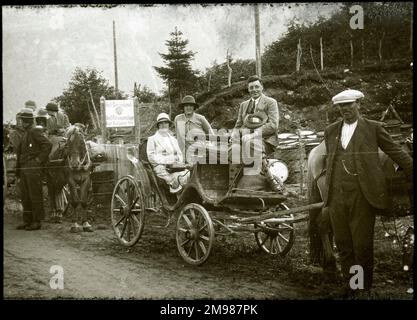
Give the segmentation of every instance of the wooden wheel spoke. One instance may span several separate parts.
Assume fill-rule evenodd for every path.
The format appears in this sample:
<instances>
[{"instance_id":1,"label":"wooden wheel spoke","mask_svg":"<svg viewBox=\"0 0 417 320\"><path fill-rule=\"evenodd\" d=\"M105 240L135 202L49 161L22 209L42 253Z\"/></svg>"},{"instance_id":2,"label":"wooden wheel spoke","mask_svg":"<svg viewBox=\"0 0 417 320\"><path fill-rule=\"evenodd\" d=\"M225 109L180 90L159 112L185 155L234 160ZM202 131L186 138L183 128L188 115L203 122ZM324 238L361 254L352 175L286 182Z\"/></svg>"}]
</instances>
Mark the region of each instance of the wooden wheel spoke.
<instances>
[{"instance_id":1,"label":"wooden wheel spoke","mask_svg":"<svg viewBox=\"0 0 417 320\"><path fill-rule=\"evenodd\" d=\"M199 238L205 240L205 241L209 241L210 240L209 237L205 236L200 234Z\"/></svg>"},{"instance_id":2,"label":"wooden wheel spoke","mask_svg":"<svg viewBox=\"0 0 417 320\"><path fill-rule=\"evenodd\" d=\"M190 211L192 219L193 222L196 223L196 218L194 209L191 208Z\"/></svg>"},{"instance_id":3,"label":"wooden wheel spoke","mask_svg":"<svg viewBox=\"0 0 417 320\"><path fill-rule=\"evenodd\" d=\"M278 236L286 242L289 243L289 239L285 238L281 233L278 233Z\"/></svg>"},{"instance_id":4,"label":"wooden wheel spoke","mask_svg":"<svg viewBox=\"0 0 417 320\"><path fill-rule=\"evenodd\" d=\"M115 225L116 228L126 217L127 216L122 216L122 218L118 220L118 221Z\"/></svg>"},{"instance_id":5,"label":"wooden wheel spoke","mask_svg":"<svg viewBox=\"0 0 417 320\"><path fill-rule=\"evenodd\" d=\"M127 206L127 205L124 199L122 199L120 195L116 193L115 196L115 198L117 198L123 206Z\"/></svg>"},{"instance_id":6,"label":"wooden wheel spoke","mask_svg":"<svg viewBox=\"0 0 417 320\"><path fill-rule=\"evenodd\" d=\"M183 213L182 217L186 222L189 227L192 227L192 224L189 218L184 214Z\"/></svg>"},{"instance_id":7,"label":"wooden wheel spoke","mask_svg":"<svg viewBox=\"0 0 417 320\"><path fill-rule=\"evenodd\" d=\"M194 240L192 240L189 248L187 252L187 256L190 256L191 251L194 245Z\"/></svg>"},{"instance_id":8,"label":"wooden wheel spoke","mask_svg":"<svg viewBox=\"0 0 417 320\"><path fill-rule=\"evenodd\" d=\"M184 233L188 231L189 230L187 230L183 228L178 228L178 231L184 232Z\"/></svg>"},{"instance_id":9,"label":"wooden wheel spoke","mask_svg":"<svg viewBox=\"0 0 417 320\"><path fill-rule=\"evenodd\" d=\"M293 228L292 226L285 223L282 223L282 225L291 230L294 230L294 226Z\"/></svg>"},{"instance_id":10,"label":"wooden wheel spoke","mask_svg":"<svg viewBox=\"0 0 417 320\"><path fill-rule=\"evenodd\" d=\"M204 242L198 241L198 243L204 255L207 253L207 250L203 243Z\"/></svg>"},{"instance_id":11,"label":"wooden wheel spoke","mask_svg":"<svg viewBox=\"0 0 417 320\"><path fill-rule=\"evenodd\" d=\"M182 247L183 247L188 243L192 240L191 239L187 239L183 241L180 245Z\"/></svg>"},{"instance_id":12,"label":"wooden wheel spoke","mask_svg":"<svg viewBox=\"0 0 417 320\"><path fill-rule=\"evenodd\" d=\"M205 223L200 229L199 227L199 232L200 232L205 229L208 225L208 224L206 221Z\"/></svg>"},{"instance_id":13,"label":"wooden wheel spoke","mask_svg":"<svg viewBox=\"0 0 417 320\"><path fill-rule=\"evenodd\" d=\"M127 229L127 241L130 242L130 238L131 226L130 219L128 218L126 219Z\"/></svg>"},{"instance_id":14,"label":"wooden wheel spoke","mask_svg":"<svg viewBox=\"0 0 417 320\"><path fill-rule=\"evenodd\" d=\"M136 233L136 229L135 224L133 220L133 218L131 219L129 219L130 224L131 224L132 231L133 237Z\"/></svg>"},{"instance_id":15,"label":"wooden wheel spoke","mask_svg":"<svg viewBox=\"0 0 417 320\"><path fill-rule=\"evenodd\" d=\"M127 225L126 221L123 226L122 231L120 235L120 238L123 238L123 236L127 226Z\"/></svg>"},{"instance_id":16,"label":"wooden wheel spoke","mask_svg":"<svg viewBox=\"0 0 417 320\"><path fill-rule=\"evenodd\" d=\"M194 241L195 255L195 259L198 260L199 260L199 255L197 241Z\"/></svg>"},{"instance_id":17,"label":"wooden wheel spoke","mask_svg":"<svg viewBox=\"0 0 417 320\"><path fill-rule=\"evenodd\" d=\"M267 236L269 235L265 235L265 236L262 241L261 240L260 246L263 246L265 244L269 237Z\"/></svg>"},{"instance_id":18,"label":"wooden wheel spoke","mask_svg":"<svg viewBox=\"0 0 417 320\"><path fill-rule=\"evenodd\" d=\"M275 241L278 247L279 252L282 252L283 251L279 241L278 238L275 238Z\"/></svg>"}]
</instances>

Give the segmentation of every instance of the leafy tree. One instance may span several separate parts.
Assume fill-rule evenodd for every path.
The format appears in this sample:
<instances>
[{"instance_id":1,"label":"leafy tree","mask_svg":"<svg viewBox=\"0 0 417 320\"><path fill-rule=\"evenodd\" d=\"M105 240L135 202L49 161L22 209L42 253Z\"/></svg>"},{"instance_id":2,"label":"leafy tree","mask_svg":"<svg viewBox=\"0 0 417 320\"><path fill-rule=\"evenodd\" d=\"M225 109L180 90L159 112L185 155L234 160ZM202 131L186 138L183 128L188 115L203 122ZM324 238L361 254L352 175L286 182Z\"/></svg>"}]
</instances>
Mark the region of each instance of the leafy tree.
<instances>
[{"instance_id":1,"label":"leafy tree","mask_svg":"<svg viewBox=\"0 0 417 320\"><path fill-rule=\"evenodd\" d=\"M150 103L155 101L158 97L156 93L155 93L149 88L146 85L141 88L141 84L136 85L136 83L135 81L133 95L137 97L139 102L146 103Z\"/></svg>"},{"instance_id":2,"label":"leafy tree","mask_svg":"<svg viewBox=\"0 0 417 320\"><path fill-rule=\"evenodd\" d=\"M101 72L93 68L87 68L84 70L78 67L74 71L68 86L60 96L54 98L53 101L60 103L61 108L66 112L71 123L79 122L85 124L92 124L91 114L94 114L94 111L91 96L91 94L98 114L100 114L100 97L103 96L107 99L116 99L114 87L110 86L107 79L103 77ZM126 99L127 97L120 89L117 99Z\"/></svg>"},{"instance_id":3,"label":"leafy tree","mask_svg":"<svg viewBox=\"0 0 417 320\"><path fill-rule=\"evenodd\" d=\"M182 32L175 27L175 31L170 33L171 38L165 42L168 49L168 54L158 53L164 61L166 66L162 67L154 67L167 86L169 87L171 101L176 104L182 99L182 97L188 94L192 94L198 90L197 83L197 78L198 72L193 70L190 63L195 54L194 52L185 50L189 41L182 38Z\"/></svg>"},{"instance_id":4,"label":"leafy tree","mask_svg":"<svg viewBox=\"0 0 417 320\"><path fill-rule=\"evenodd\" d=\"M393 3L376 3L370 2L358 4L363 7L364 17L364 29L351 29L349 24L352 14L348 11L356 3L344 3L340 10L327 19L321 17L315 22L308 24L302 24L294 20L289 23L287 32L281 38L267 46L262 57L263 71L264 75L290 73L295 71L295 65L297 49L297 44L300 38L302 47L301 70L312 69L313 65L310 50L310 45L316 66L320 66L320 36L323 41L324 67L350 67L352 62L354 67L366 63L373 62L378 63L385 60L406 58L410 58L410 35L411 11L412 3L403 2ZM350 54L353 47L353 60Z\"/></svg>"}]
</instances>

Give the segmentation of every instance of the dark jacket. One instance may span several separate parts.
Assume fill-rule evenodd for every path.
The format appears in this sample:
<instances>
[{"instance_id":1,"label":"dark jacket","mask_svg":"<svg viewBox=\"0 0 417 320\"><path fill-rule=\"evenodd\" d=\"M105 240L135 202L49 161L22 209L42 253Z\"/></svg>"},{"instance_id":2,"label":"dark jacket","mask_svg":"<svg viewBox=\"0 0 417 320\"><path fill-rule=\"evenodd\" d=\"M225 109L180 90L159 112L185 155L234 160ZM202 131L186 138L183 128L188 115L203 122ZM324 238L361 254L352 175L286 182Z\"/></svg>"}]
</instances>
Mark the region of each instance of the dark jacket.
<instances>
[{"instance_id":1,"label":"dark jacket","mask_svg":"<svg viewBox=\"0 0 417 320\"><path fill-rule=\"evenodd\" d=\"M385 176L380 163L378 153L378 147L403 169L406 176L411 180L413 175L413 160L402 148L399 144L395 143L387 131L382 127L381 123L363 118L359 118L358 123L352 138L354 153L354 159L359 182L362 193L370 204L375 208L384 209L388 207L387 187L386 185ZM325 207L328 202L329 187L332 180L332 172L334 161L334 157L337 147L340 142L341 132L343 121L338 121L328 126L325 130L325 144L328 151L327 155L326 174L326 189L324 203Z\"/></svg>"},{"instance_id":2,"label":"dark jacket","mask_svg":"<svg viewBox=\"0 0 417 320\"><path fill-rule=\"evenodd\" d=\"M17 168L20 168L30 161L34 160L39 162L40 167L44 165L48 159L48 157L52 147L52 143L45 137L39 129L34 126L32 126L26 130L22 138L21 142L17 151Z\"/></svg>"}]
</instances>

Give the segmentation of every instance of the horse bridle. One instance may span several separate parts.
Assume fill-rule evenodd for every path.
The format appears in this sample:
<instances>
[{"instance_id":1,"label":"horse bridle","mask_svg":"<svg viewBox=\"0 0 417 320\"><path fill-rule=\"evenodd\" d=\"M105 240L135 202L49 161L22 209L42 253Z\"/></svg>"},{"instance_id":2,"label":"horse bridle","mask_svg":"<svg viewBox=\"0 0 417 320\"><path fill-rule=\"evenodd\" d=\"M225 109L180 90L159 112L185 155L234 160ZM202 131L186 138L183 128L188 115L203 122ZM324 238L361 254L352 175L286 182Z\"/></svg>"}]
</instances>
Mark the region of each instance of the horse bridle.
<instances>
[{"instance_id":1,"label":"horse bridle","mask_svg":"<svg viewBox=\"0 0 417 320\"><path fill-rule=\"evenodd\" d=\"M91 160L89 155L89 151L86 143L83 137L83 141L85 148L86 151L82 160L83 161L79 161L78 166L75 168L72 167L70 163L70 154L67 155L67 161L68 167L72 170L82 170L87 171L88 169L91 165ZM68 151L68 143L69 143L72 136L73 134L74 136L75 132L74 130L68 137L65 146L65 147ZM74 153L81 153L78 151L76 152L71 152Z\"/></svg>"}]
</instances>

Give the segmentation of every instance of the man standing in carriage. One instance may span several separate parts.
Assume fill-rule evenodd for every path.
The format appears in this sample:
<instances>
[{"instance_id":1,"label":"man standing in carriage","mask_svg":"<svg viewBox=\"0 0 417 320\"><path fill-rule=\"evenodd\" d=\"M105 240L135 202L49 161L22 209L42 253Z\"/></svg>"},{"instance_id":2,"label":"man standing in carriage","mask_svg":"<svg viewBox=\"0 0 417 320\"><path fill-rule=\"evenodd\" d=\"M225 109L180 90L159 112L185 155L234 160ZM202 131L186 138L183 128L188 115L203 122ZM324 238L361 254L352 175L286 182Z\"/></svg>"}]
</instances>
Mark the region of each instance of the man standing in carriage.
<instances>
[{"instance_id":1,"label":"man standing in carriage","mask_svg":"<svg viewBox=\"0 0 417 320\"><path fill-rule=\"evenodd\" d=\"M249 175L257 175L263 170L272 188L276 191L282 192L282 188L276 178L271 174L265 157L272 153L274 149L278 144L278 134L279 114L278 105L276 100L263 94L263 87L262 80L257 76L252 76L247 79L248 89L251 98L241 103L239 109L236 123L232 133L232 144L231 153L229 153L229 160L232 160L239 155L241 162L239 163L247 164L248 160L253 160L253 167L244 171Z\"/></svg>"},{"instance_id":2,"label":"man standing in carriage","mask_svg":"<svg viewBox=\"0 0 417 320\"><path fill-rule=\"evenodd\" d=\"M20 186L23 208L23 224L18 226L17 229L22 230L37 230L41 228L41 221L44 217L44 213L41 178L41 170L48 159L48 155L52 146L50 142L34 125L34 120L33 111L29 108L24 108L20 113L20 117L22 121L22 125L25 131L17 150L17 161L16 174L20 179Z\"/></svg>"},{"instance_id":3,"label":"man standing in carriage","mask_svg":"<svg viewBox=\"0 0 417 320\"><path fill-rule=\"evenodd\" d=\"M382 126L380 122L369 120L361 117L359 111L360 104L359 100L364 97L363 92L348 89L338 94L332 98L333 103L338 109L343 119L328 126L325 130L325 141L327 153L326 168L326 183L324 193L324 208L328 208L332 228L339 253L342 272L346 287L346 294L352 294L354 288L350 288L350 280L354 273L350 270L354 266L363 270L363 293L369 296L373 278L373 248L375 217L377 211L388 207L388 195L384 172L382 170L378 155L378 147L403 169L406 176L412 181L413 160L399 145L395 143L389 134Z\"/></svg>"}]
</instances>

